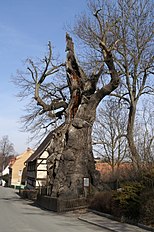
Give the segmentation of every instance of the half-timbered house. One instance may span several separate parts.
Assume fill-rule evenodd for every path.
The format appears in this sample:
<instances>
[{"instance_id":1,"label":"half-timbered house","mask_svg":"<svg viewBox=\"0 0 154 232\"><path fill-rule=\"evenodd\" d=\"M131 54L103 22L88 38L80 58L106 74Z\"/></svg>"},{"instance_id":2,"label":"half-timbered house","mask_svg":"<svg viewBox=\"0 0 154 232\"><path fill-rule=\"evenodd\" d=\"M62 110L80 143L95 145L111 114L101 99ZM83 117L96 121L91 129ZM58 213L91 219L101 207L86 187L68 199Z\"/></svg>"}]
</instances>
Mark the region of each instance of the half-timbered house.
<instances>
[{"instance_id":1,"label":"half-timbered house","mask_svg":"<svg viewBox=\"0 0 154 232\"><path fill-rule=\"evenodd\" d=\"M42 186L46 185L47 173L47 166L46 162L48 157L49 157L49 153L48 153L47 149L50 143L52 135L52 133L51 131L48 135L36 150L26 161L25 163L27 167L27 183L26 185L28 189L31 189L38 188L41 186Z\"/></svg>"}]
</instances>

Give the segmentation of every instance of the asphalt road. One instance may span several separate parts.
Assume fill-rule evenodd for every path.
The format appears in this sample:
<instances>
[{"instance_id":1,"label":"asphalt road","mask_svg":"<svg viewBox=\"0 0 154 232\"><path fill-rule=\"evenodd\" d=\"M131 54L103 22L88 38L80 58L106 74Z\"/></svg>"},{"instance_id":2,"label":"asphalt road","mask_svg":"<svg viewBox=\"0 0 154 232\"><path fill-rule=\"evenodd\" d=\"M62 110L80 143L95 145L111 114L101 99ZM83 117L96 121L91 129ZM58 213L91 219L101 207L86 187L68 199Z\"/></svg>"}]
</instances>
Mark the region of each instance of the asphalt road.
<instances>
[{"instance_id":1,"label":"asphalt road","mask_svg":"<svg viewBox=\"0 0 154 232\"><path fill-rule=\"evenodd\" d=\"M0 232L90 232L95 231L108 232L108 230L103 229L99 227L78 220L78 215L71 213L65 213L59 214L54 212L43 210L33 205L32 202L21 199L16 193L17 192L13 189L2 187L0 185Z\"/></svg>"}]
</instances>

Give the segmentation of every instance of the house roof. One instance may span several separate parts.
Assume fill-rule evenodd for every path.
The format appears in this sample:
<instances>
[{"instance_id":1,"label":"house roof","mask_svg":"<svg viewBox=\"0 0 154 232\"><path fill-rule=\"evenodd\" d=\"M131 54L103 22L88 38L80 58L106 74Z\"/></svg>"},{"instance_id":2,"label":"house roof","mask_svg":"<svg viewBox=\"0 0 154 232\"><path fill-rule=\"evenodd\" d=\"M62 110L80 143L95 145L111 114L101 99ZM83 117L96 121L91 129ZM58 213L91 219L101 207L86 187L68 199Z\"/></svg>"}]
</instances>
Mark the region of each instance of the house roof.
<instances>
[{"instance_id":1,"label":"house roof","mask_svg":"<svg viewBox=\"0 0 154 232\"><path fill-rule=\"evenodd\" d=\"M24 164L26 160L30 157L33 152L34 151L30 148L26 148L28 149L21 154L17 156L16 157L16 158L10 167L13 169L17 169L17 167L20 167L21 169L25 167L25 166Z\"/></svg>"},{"instance_id":2,"label":"house roof","mask_svg":"<svg viewBox=\"0 0 154 232\"><path fill-rule=\"evenodd\" d=\"M103 178L104 181L110 181L113 176L111 165L110 165L107 163L101 162L103 163L97 163L95 164L96 168L96 170L98 170ZM132 170L133 166L131 162L124 162L119 165L119 167L115 166L115 171L114 175L118 174L119 172L120 177L123 178L127 178L130 174L130 173ZM117 171L118 173L115 172Z\"/></svg>"},{"instance_id":3,"label":"house roof","mask_svg":"<svg viewBox=\"0 0 154 232\"><path fill-rule=\"evenodd\" d=\"M25 163L32 162L35 160L43 153L50 143L52 137L55 131L56 132L58 130L59 130L65 125L63 124L61 125L57 128L49 133L43 141L36 150L25 162Z\"/></svg>"}]
</instances>

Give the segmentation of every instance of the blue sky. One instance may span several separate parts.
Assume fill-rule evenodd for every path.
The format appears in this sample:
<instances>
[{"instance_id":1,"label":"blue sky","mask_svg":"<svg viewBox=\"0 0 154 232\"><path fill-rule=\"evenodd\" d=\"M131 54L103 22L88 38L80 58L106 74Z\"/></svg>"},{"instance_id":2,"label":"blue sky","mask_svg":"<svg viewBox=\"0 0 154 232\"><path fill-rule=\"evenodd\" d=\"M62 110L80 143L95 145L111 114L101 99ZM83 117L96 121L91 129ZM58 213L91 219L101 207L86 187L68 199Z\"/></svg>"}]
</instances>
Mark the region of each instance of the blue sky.
<instances>
[{"instance_id":1,"label":"blue sky","mask_svg":"<svg viewBox=\"0 0 154 232\"><path fill-rule=\"evenodd\" d=\"M20 117L24 114L23 110L24 108L23 103L19 102L15 95L18 92L11 82L11 75L15 76L17 69L24 70L23 61L30 57L41 57L45 54L48 41L51 41L55 48L56 52L61 54L63 58L65 54L65 24L72 24L76 16L86 9L87 1L85 0L33 0L6 0L4 1L0 1L0 140L4 135L8 135L10 141L14 143L15 150L19 153L23 152L28 146L34 146L28 143L28 134L20 131L21 124L19 123Z\"/></svg>"}]
</instances>

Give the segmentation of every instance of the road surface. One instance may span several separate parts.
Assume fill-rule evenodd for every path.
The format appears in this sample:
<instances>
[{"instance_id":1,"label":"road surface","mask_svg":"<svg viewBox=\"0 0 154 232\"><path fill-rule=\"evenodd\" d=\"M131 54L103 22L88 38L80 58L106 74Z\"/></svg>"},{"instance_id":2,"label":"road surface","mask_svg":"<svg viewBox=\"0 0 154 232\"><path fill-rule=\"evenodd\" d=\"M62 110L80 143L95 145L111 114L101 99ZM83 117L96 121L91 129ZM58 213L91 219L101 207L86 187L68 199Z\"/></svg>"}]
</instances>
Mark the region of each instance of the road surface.
<instances>
[{"instance_id":1,"label":"road surface","mask_svg":"<svg viewBox=\"0 0 154 232\"><path fill-rule=\"evenodd\" d=\"M0 232L94 232L92 231L101 232L108 232L108 230L103 229L99 227L78 220L78 215L71 213L63 213L59 214L54 212L43 210L33 205L31 201L27 201L20 198L16 193L14 189L7 188L0 186Z\"/></svg>"}]
</instances>

